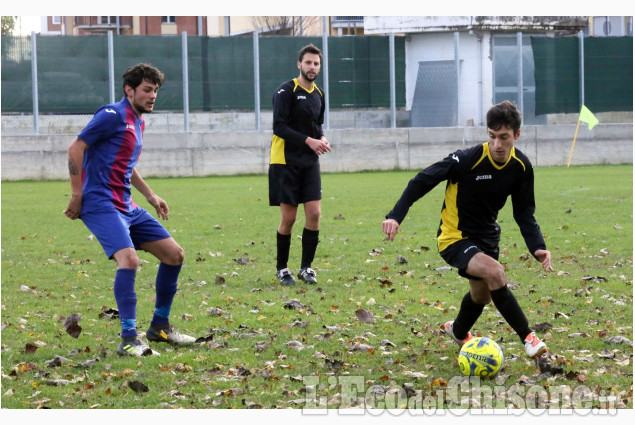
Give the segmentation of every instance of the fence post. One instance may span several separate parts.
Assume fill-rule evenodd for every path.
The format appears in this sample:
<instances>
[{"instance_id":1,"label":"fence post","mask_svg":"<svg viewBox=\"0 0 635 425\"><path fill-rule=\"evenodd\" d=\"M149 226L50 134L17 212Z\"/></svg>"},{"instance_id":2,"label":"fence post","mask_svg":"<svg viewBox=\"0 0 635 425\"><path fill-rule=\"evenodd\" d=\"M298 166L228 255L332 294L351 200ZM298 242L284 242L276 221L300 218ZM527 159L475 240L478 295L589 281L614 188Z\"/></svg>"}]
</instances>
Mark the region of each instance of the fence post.
<instances>
[{"instance_id":1,"label":"fence post","mask_svg":"<svg viewBox=\"0 0 635 425\"><path fill-rule=\"evenodd\" d=\"M113 36L113 32L108 30L108 63L109 85L110 103L115 103L114 70L114 57Z\"/></svg>"},{"instance_id":2,"label":"fence post","mask_svg":"<svg viewBox=\"0 0 635 425\"><path fill-rule=\"evenodd\" d=\"M189 86L188 59L187 36L187 32L183 30L182 35L182 53L183 95L184 126L184 132L189 132Z\"/></svg>"},{"instance_id":3,"label":"fence post","mask_svg":"<svg viewBox=\"0 0 635 425\"><path fill-rule=\"evenodd\" d=\"M581 29L578 34L579 44L579 72L580 78L579 82L580 90L580 109L584 105L585 101L585 84L584 77L585 79L584 70L584 35Z\"/></svg>"},{"instance_id":4,"label":"fence post","mask_svg":"<svg viewBox=\"0 0 635 425\"><path fill-rule=\"evenodd\" d=\"M524 108L524 92L523 69L523 57L522 32L517 32L518 61L518 103L517 107L520 112L523 112Z\"/></svg>"},{"instance_id":5,"label":"fence post","mask_svg":"<svg viewBox=\"0 0 635 425\"><path fill-rule=\"evenodd\" d=\"M259 35L257 31L253 31L253 50L254 72L254 92L255 114L255 126L256 130L261 130L260 103L260 86L259 63Z\"/></svg>"},{"instance_id":6,"label":"fence post","mask_svg":"<svg viewBox=\"0 0 635 425\"><path fill-rule=\"evenodd\" d=\"M454 56L455 62L456 84L456 98L457 100L455 114L455 126L459 126L459 120L460 90L459 86L460 74L460 67L459 44L459 32L454 32Z\"/></svg>"},{"instance_id":7,"label":"fence post","mask_svg":"<svg viewBox=\"0 0 635 425\"><path fill-rule=\"evenodd\" d=\"M391 121L390 128L396 128L396 96L395 92L396 88L395 79L395 41L394 32L389 33L389 61L390 89L390 113Z\"/></svg>"},{"instance_id":8,"label":"fence post","mask_svg":"<svg viewBox=\"0 0 635 425\"><path fill-rule=\"evenodd\" d=\"M329 82L328 59L328 31L326 21L326 16L323 16L323 29L322 42L323 62L322 66L323 70L323 78L326 103L325 104L324 121L323 125L324 129L329 129L330 127L329 105L330 101L329 92Z\"/></svg>"},{"instance_id":9,"label":"fence post","mask_svg":"<svg viewBox=\"0 0 635 425\"><path fill-rule=\"evenodd\" d=\"M38 90L37 67L37 48L36 35L34 31L31 31L31 60L32 82L33 115L34 130L34 134L39 134L39 111Z\"/></svg>"}]
</instances>

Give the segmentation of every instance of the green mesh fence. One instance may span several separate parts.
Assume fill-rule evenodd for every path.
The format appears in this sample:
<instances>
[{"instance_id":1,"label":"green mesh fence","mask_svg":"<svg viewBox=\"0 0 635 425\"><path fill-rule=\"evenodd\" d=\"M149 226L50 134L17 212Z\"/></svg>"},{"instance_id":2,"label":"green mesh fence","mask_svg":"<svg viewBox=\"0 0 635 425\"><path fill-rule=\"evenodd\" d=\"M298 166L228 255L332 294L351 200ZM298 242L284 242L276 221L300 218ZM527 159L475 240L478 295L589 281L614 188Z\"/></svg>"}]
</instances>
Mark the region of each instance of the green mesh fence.
<instances>
[{"instance_id":1,"label":"green mesh fence","mask_svg":"<svg viewBox=\"0 0 635 425\"><path fill-rule=\"evenodd\" d=\"M37 47L38 91L39 112L45 114L68 114L93 113L98 107L109 102L107 37L101 36L38 36L36 40ZM252 37L192 37L187 37L189 90L189 111L254 111L254 57ZM381 36L364 36L360 37L329 37L329 107L334 108L385 108L390 107L389 38ZM113 40L116 102L122 97L121 74L127 67L142 62L152 63L167 75L155 111L183 111L182 37L148 36L115 36ZM273 92L281 83L298 76L297 55L302 46L312 43L322 49L322 37L288 37L280 36L259 38L260 97L262 109L271 109ZM29 37L2 36L2 113L29 113L33 111L31 75L31 41ZM396 107L405 107L405 38L395 36ZM322 73L315 82L324 88Z\"/></svg>"},{"instance_id":2,"label":"green mesh fence","mask_svg":"<svg viewBox=\"0 0 635 425\"><path fill-rule=\"evenodd\" d=\"M617 111L633 111L633 37L589 37L584 39L584 104L594 112ZM579 41L577 37L550 38L544 37L531 37L535 66L536 96L536 114L561 113L572 113L580 111L580 102Z\"/></svg>"}]
</instances>

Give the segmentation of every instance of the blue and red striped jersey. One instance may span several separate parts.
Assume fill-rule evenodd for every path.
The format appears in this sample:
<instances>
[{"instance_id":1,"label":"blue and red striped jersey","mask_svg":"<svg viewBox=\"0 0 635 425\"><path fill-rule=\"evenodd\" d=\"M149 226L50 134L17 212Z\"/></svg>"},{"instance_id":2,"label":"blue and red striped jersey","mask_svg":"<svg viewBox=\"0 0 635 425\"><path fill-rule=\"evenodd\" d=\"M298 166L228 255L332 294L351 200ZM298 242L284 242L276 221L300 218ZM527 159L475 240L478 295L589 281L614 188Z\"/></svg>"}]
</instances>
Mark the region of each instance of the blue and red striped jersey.
<instances>
[{"instance_id":1,"label":"blue and red striped jersey","mask_svg":"<svg viewBox=\"0 0 635 425\"><path fill-rule=\"evenodd\" d=\"M85 151L82 170L83 193L82 198L82 213L112 206L123 212L129 212L136 208L136 204L131 199L131 176L140 154L142 146L142 134L144 130L145 121L135 113L129 101L124 97L120 102L103 106L95 114L89 123L77 136L90 147Z\"/></svg>"}]
</instances>

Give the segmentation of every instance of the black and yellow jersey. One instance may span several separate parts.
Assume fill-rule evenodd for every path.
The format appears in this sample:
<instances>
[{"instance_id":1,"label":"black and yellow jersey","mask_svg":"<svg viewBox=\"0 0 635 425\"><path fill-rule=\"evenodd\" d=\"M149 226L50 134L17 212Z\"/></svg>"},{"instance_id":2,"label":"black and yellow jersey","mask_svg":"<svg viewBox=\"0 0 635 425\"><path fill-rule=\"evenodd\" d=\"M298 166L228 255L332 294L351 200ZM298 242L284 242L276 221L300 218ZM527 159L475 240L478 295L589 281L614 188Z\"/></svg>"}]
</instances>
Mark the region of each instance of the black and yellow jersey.
<instances>
[{"instance_id":1,"label":"black and yellow jersey","mask_svg":"<svg viewBox=\"0 0 635 425\"><path fill-rule=\"evenodd\" d=\"M323 93L315 83L311 90L307 90L299 84L297 78L282 84L275 92L273 96L273 135L270 156L270 164L309 165L318 161L318 157L305 142L308 137L319 139L323 136L322 126L324 118L325 104Z\"/></svg>"},{"instance_id":2,"label":"black and yellow jersey","mask_svg":"<svg viewBox=\"0 0 635 425\"><path fill-rule=\"evenodd\" d=\"M445 195L437 238L438 248L440 252L456 241L467 238L485 239L498 245L500 238L500 227L496 221L499 212L504 206L509 195L512 197L513 215L528 248L533 255L537 249L547 249L540 228L535 219L534 180L533 168L527 157L516 148L512 148L510 156L505 164L500 164L494 161L490 154L488 143L454 152L442 160L421 171L411 180L400 198L386 218L391 218L401 223L406 216L411 205L435 187L439 182L447 180Z\"/></svg>"}]
</instances>

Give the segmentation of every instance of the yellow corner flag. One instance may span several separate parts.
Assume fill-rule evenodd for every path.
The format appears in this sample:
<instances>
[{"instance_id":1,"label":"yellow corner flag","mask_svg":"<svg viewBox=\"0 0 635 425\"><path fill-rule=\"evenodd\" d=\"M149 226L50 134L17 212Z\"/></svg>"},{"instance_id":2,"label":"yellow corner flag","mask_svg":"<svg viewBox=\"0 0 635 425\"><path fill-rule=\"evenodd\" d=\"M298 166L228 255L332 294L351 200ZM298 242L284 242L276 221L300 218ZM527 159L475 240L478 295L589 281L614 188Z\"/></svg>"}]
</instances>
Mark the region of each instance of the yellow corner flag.
<instances>
[{"instance_id":1,"label":"yellow corner flag","mask_svg":"<svg viewBox=\"0 0 635 425\"><path fill-rule=\"evenodd\" d=\"M591 130L599 121L595 116L586 106L582 105L579 120L588 124L588 129Z\"/></svg>"},{"instance_id":2,"label":"yellow corner flag","mask_svg":"<svg viewBox=\"0 0 635 425\"><path fill-rule=\"evenodd\" d=\"M570 165L574 147L578 132L579 126L580 126L580 122L584 122L588 124L588 129L591 130L595 125L599 123L599 121L594 115L586 106L582 105L575 133L567 167L571 166Z\"/></svg>"}]
</instances>

